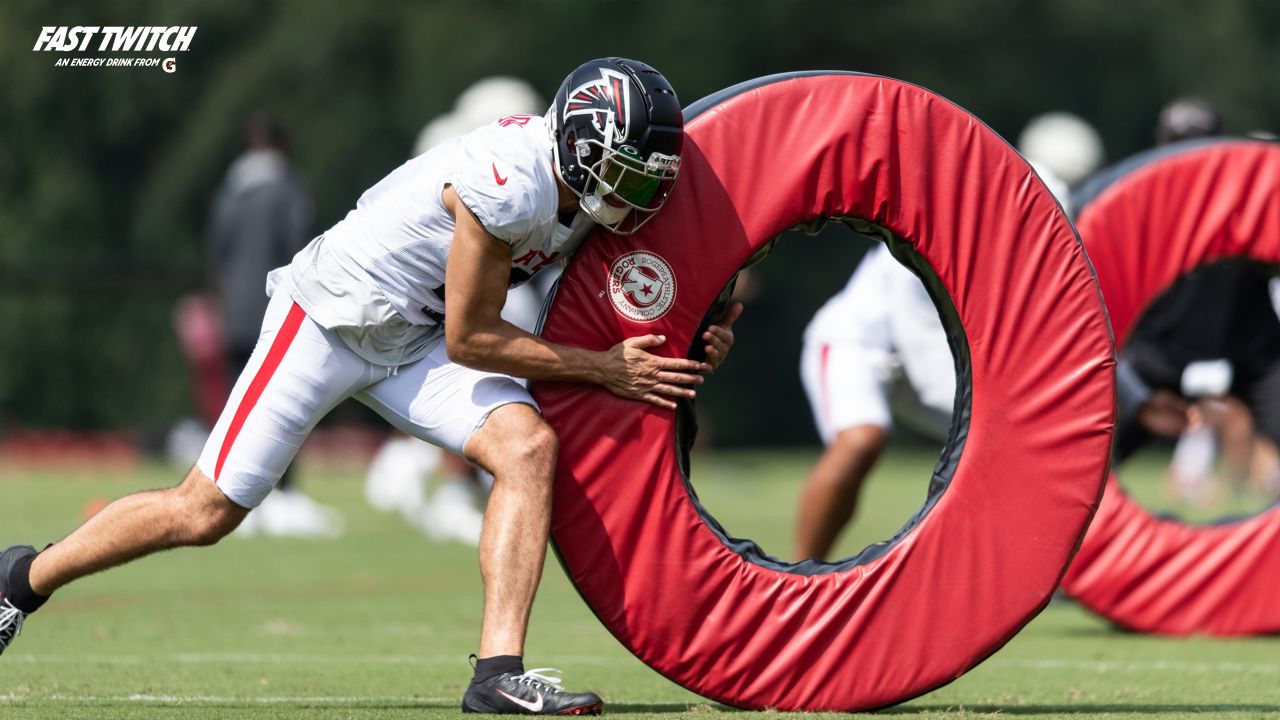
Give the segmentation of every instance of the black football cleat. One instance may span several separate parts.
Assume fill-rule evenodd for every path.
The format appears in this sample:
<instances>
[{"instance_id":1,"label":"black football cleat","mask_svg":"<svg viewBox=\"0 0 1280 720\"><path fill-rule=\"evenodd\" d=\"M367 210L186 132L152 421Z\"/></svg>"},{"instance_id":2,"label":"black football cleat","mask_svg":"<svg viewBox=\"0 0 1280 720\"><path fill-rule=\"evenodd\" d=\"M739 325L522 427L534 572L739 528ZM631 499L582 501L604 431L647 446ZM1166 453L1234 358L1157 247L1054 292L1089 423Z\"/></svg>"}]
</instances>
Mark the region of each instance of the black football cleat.
<instances>
[{"instance_id":1,"label":"black football cleat","mask_svg":"<svg viewBox=\"0 0 1280 720\"><path fill-rule=\"evenodd\" d=\"M10 546L0 554L0 655L4 652L21 631L26 614L10 603L10 590L8 586L10 571L15 562L24 557L31 555L35 555L37 551L33 547L24 545Z\"/></svg>"},{"instance_id":2,"label":"black football cleat","mask_svg":"<svg viewBox=\"0 0 1280 720\"><path fill-rule=\"evenodd\" d=\"M463 697L462 712L467 713L544 715L600 715L603 709L603 700L594 693L577 694L565 692L560 688L561 680L543 673L561 671L550 668L539 668L522 674L504 673L480 682L472 682Z\"/></svg>"}]
</instances>

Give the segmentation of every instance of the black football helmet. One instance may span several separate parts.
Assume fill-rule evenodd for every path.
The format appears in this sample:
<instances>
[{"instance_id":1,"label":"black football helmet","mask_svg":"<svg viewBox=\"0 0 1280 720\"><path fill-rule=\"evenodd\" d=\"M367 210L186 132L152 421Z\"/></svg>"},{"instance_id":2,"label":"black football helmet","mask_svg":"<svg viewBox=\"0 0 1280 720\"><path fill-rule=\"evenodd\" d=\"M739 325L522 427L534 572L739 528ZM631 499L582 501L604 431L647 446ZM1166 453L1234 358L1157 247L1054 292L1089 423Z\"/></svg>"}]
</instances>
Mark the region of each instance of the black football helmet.
<instances>
[{"instance_id":1,"label":"black football helmet","mask_svg":"<svg viewBox=\"0 0 1280 720\"><path fill-rule=\"evenodd\" d=\"M548 113L548 124L553 140L555 168L561 180L580 198L580 207L599 224L616 233L626 235L634 233L664 205L678 174L683 138L683 115L675 92L660 73L644 63L616 56L589 61L572 72L563 82Z\"/></svg>"}]
</instances>

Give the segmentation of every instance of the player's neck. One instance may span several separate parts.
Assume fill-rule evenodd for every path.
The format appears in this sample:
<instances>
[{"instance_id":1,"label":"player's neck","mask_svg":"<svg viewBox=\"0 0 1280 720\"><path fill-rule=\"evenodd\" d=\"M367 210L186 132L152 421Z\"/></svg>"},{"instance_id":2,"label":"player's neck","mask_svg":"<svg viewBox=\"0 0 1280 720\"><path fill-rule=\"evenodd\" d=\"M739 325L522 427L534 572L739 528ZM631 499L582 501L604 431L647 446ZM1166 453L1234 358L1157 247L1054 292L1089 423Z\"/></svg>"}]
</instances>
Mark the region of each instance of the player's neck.
<instances>
[{"instance_id":1,"label":"player's neck","mask_svg":"<svg viewBox=\"0 0 1280 720\"><path fill-rule=\"evenodd\" d=\"M558 212L564 212L577 209L579 202L579 198L559 177L558 173L555 174L558 193Z\"/></svg>"}]
</instances>

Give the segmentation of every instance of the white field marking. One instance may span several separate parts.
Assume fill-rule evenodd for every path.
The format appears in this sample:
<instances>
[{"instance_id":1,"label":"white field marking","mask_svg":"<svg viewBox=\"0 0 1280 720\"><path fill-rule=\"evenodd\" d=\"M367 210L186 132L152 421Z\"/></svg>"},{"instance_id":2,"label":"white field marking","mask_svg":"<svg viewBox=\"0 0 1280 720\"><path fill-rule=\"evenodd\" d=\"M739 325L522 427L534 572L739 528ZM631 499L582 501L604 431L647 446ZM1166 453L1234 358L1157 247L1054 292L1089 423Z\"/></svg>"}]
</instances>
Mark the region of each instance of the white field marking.
<instances>
[{"instance_id":1,"label":"white field marking","mask_svg":"<svg viewBox=\"0 0 1280 720\"><path fill-rule=\"evenodd\" d=\"M391 696L230 696L208 695L163 695L141 694L119 695L74 695L56 694L46 695L0 695L0 703L29 701L146 703L161 704L193 703L230 704L246 703L255 704L336 704L381 703L389 702L434 705L457 702L457 697Z\"/></svg>"},{"instance_id":2,"label":"white field marking","mask_svg":"<svg viewBox=\"0 0 1280 720\"><path fill-rule=\"evenodd\" d=\"M1273 674L1280 673L1280 664L1272 663L1252 663L1229 661L1203 662L1167 660L1143 661L1127 661L1043 659L1016 660L1012 659L994 659L985 665L1035 670L1076 670L1100 672L1125 671L1184 671Z\"/></svg>"},{"instance_id":3,"label":"white field marking","mask_svg":"<svg viewBox=\"0 0 1280 720\"><path fill-rule=\"evenodd\" d=\"M431 665L454 663L465 665L465 661L455 657L430 657L403 655L384 655L340 656L316 654L250 653L179 653L168 655L17 655L5 661L37 664L163 664L167 663L182 664L386 664Z\"/></svg>"},{"instance_id":4,"label":"white field marking","mask_svg":"<svg viewBox=\"0 0 1280 720\"><path fill-rule=\"evenodd\" d=\"M256 704L261 705L284 704L351 704L403 703L431 707L446 705L453 708L460 699L456 696L443 697L378 695L368 696L250 696L130 694L126 695L69 695L65 694L41 695L20 695L11 693L0 695L0 706L9 703L39 702L108 703L169 704ZM647 700L623 700L613 699L614 703L629 704L650 702ZM690 707L701 703L690 701Z\"/></svg>"},{"instance_id":5,"label":"white field marking","mask_svg":"<svg viewBox=\"0 0 1280 720\"><path fill-rule=\"evenodd\" d=\"M465 658L453 655L419 656L409 655L344 655L289 653L179 653L167 655L79 655L51 654L29 655L11 654L6 656L5 661L35 664L132 664L155 663L195 664L298 664L447 665L467 666ZM583 655L551 658L557 663L566 666L582 664L622 666L640 662L627 656L610 657Z\"/></svg>"},{"instance_id":6,"label":"white field marking","mask_svg":"<svg viewBox=\"0 0 1280 720\"><path fill-rule=\"evenodd\" d=\"M317 654L263 653L179 653L170 657L173 662L189 664L233 664L237 663L296 664L322 663L327 664L359 664L436 665L461 662L459 658L444 656L381 655L346 656Z\"/></svg>"}]
</instances>

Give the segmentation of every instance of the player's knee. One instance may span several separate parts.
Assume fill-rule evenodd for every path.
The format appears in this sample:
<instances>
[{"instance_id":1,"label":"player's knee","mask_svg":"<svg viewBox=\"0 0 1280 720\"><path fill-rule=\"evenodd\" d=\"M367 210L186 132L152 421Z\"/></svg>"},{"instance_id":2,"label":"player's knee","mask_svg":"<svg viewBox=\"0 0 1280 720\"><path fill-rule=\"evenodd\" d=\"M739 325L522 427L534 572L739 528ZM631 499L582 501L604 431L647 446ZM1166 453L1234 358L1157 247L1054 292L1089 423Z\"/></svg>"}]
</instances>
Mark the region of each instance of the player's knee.
<instances>
[{"instance_id":1,"label":"player's knee","mask_svg":"<svg viewBox=\"0 0 1280 720\"><path fill-rule=\"evenodd\" d=\"M888 437L888 430L881 426L868 424L851 427L843 430L836 434L830 445L836 450L851 454L876 456L881 452L887 443Z\"/></svg>"},{"instance_id":2,"label":"player's knee","mask_svg":"<svg viewBox=\"0 0 1280 720\"><path fill-rule=\"evenodd\" d=\"M886 428L872 425L864 425L846 429L838 433L831 441L824 452L824 463L830 471L826 475L832 480L855 489L860 486L867 473L881 455L887 443L888 435Z\"/></svg>"},{"instance_id":3,"label":"player's knee","mask_svg":"<svg viewBox=\"0 0 1280 720\"><path fill-rule=\"evenodd\" d=\"M232 532L238 523L231 523L227 519L214 516L204 516L204 518L191 518L184 523L182 542L183 546L206 547L219 541Z\"/></svg>"},{"instance_id":4,"label":"player's knee","mask_svg":"<svg viewBox=\"0 0 1280 720\"><path fill-rule=\"evenodd\" d=\"M173 512L174 522L171 539L175 545L194 546L204 546L213 545L234 530L247 515L248 510L235 504L225 496L212 480L196 469L175 491Z\"/></svg>"},{"instance_id":5,"label":"player's knee","mask_svg":"<svg viewBox=\"0 0 1280 720\"><path fill-rule=\"evenodd\" d=\"M496 409L483 426L468 442L465 449L467 459L479 465L495 475L513 473L524 476L548 476L554 467L558 450L558 441L553 430L532 407L520 404L510 404Z\"/></svg>"},{"instance_id":6,"label":"player's knee","mask_svg":"<svg viewBox=\"0 0 1280 720\"><path fill-rule=\"evenodd\" d=\"M546 423L540 420L531 424L513 444L511 449L512 457L516 462L532 471L537 475L549 475L554 469L558 453L558 439L550 426Z\"/></svg>"}]
</instances>

